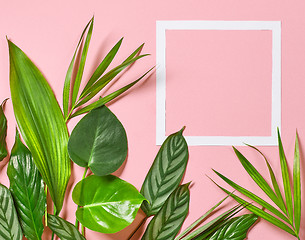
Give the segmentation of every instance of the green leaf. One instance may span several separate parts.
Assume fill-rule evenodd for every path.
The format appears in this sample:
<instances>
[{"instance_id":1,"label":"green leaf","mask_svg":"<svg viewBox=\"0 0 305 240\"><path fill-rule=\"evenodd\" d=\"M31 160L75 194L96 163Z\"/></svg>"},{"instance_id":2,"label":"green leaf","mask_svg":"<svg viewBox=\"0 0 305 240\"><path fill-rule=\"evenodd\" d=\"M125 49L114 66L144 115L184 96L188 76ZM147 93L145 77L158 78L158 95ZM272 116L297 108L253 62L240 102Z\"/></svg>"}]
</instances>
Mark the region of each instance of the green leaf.
<instances>
[{"instance_id":1,"label":"green leaf","mask_svg":"<svg viewBox=\"0 0 305 240\"><path fill-rule=\"evenodd\" d=\"M94 231L105 233L114 233L119 231L131 224L135 217L138 210L145 199L137 190L134 186L112 175L103 176L103 177L91 175L78 183L75 187L72 194L73 201L78 205L82 207L76 211L76 217L82 225Z\"/></svg>"},{"instance_id":2,"label":"green leaf","mask_svg":"<svg viewBox=\"0 0 305 240\"><path fill-rule=\"evenodd\" d=\"M18 219L15 207L14 208L14 203L10 192L6 187L1 184L0 185L0 229L1 229L0 233L0 237L1 239L10 240L22 240L23 235L22 234L22 230L18 221Z\"/></svg>"},{"instance_id":3,"label":"green leaf","mask_svg":"<svg viewBox=\"0 0 305 240\"><path fill-rule=\"evenodd\" d=\"M26 238L30 240L37 240L41 239L44 227L42 221L46 205L46 198L44 190L44 184L37 168L34 163L30 152L23 144L20 139L18 132L17 132L14 146L11 153L11 157L8 166L7 172L10 182L10 190L14 199L15 204L23 232Z\"/></svg>"},{"instance_id":4,"label":"green leaf","mask_svg":"<svg viewBox=\"0 0 305 240\"><path fill-rule=\"evenodd\" d=\"M256 215L252 214L248 214L230 219L227 223L211 235L210 237L206 238L206 240L225 240L223 239L230 240L242 240L246 239L247 233L250 227L256 222L258 218Z\"/></svg>"},{"instance_id":5,"label":"green leaf","mask_svg":"<svg viewBox=\"0 0 305 240\"><path fill-rule=\"evenodd\" d=\"M145 179L141 189L141 192L148 202L144 202L142 206L142 210L146 213L147 216L155 215L160 209L168 197L177 187L181 181L182 178L185 171L188 159L188 147L186 142L182 134L184 128L179 131L169 136L162 145Z\"/></svg>"},{"instance_id":6,"label":"green leaf","mask_svg":"<svg viewBox=\"0 0 305 240\"><path fill-rule=\"evenodd\" d=\"M125 92L134 85L138 82L144 77L151 71L155 68L154 67L150 69L144 74L139 78L133 82L129 84L110 94L102 98L101 98L95 102L85 107L80 109L70 116L70 118L77 116L90 111L93 109L100 107L117 97L121 95L121 94Z\"/></svg>"},{"instance_id":7,"label":"green leaf","mask_svg":"<svg viewBox=\"0 0 305 240\"><path fill-rule=\"evenodd\" d=\"M293 172L293 176L294 196L294 217L295 227L298 234L300 229L301 213L301 189L300 162L299 142L298 138L298 134L296 132L295 149L294 159Z\"/></svg>"},{"instance_id":8,"label":"green leaf","mask_svg":"<svg viewBox=\"0 0 305 240\"><path fill-rule=\"evenodd\" d=\"M24 53L14 44L8 40L10 56L10 84L13 106L16 119L20 130L24 140L31 152L35 163L42 176L43 180L47 185L51 196L55 205L58 214L62 207L66 188L70 175L70 162L67 151L68 133L62 113L54 95L50 87L41 73L38 69Z\"/></svg>"},{"instance_id":9,"label":"green leaf","mask_svg":"<svg viewBox=\"0 0 305 240\"><path fill-rule=\"evenodd\" d=\"M68 151L71 158L77 165L84 167L89 167L94 174L101 176L109 174L117 170L122 164L126 158L127 154L127 137L123 126L117 118L105 105L101 107L93 110L80 120L79 122L72 132L68 145Z\"/></svg>"},{"instance_id":10,"label":"green leaf","mask_svg":"<svg viewBox=\"0 0 305 240\"><path fill-rule=\"evenodd\" d=\"M293 222L293 210L292 193L291 186L288 169L287 162L283 147L279 131L279 129L277 129L278 133L278 139L279 151L281 167L283 183L286 201L287 209L288 211L288 215L291 221L292 224Z\"/></svg>"},{"instance_id":11,"label":"green leaf","mask_svg":"<svg viewBox=\"0 0 305 240\"><path fill-rule=\"evenodd\" d=\"M49 214L48 215L48 227L62 240L85 240L85 237L81 235L74 225L57 216L56 216Z\"/></svg>"},{"instance_id":12,"label":"green leaf","mask_svg":"<svg viewBox=\"0 0 305 240\"><path fill-rule=\"evenodd\" d=\"M72 77L73 69L77 52L78 52L80 44L81 44L83 37L87 29L91 22L91 19L83 31L77 46L72 59L68 68L66 75L64 84L63 97L63 105L64 117L66 118L68 114L69 109L70 97L70 90Z\"/></svg>"},{"instance_id":13,"label":"green leaf","mask_svg":"<svg viewBox=\"0 0 305 240\"><path fill-rule=\"evenodd\" d=\"M0 107L0 161L2 161L7 155L8 154L7 149L6 141L7 131L7 120L3 111L3 107L6 101L7 100L4 100Z\"/></svg>"},{"instance_id":14,"label":"green leaf","mask_svg":"<svg viewBox=\"0 0 305 240\"><path fill-rule=\"evenodd\" d=\"M141 240L171 240L175 238L181 227L188 213L189 207L189 199L190 199L188 186L190 184L184 184L186 185L179 186L173 191L164 204L160 210L154 217L150 222Z\"/></svg>"}]
</instances>

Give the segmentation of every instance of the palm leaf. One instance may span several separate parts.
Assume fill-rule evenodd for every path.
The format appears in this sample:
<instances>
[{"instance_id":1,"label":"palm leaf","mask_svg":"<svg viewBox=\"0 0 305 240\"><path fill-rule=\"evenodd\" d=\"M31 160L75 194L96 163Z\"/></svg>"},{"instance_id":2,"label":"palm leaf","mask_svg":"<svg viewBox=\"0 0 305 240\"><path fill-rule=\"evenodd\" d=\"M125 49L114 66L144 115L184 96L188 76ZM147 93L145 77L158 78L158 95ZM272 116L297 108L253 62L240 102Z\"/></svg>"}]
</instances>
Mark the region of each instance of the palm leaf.
<instances>
[{"instance_id":1,"label":"palm leaf","mask_svg":"<svg viewBox=\"0 0 305 240\"><path fill-rule=\"evenodd\" d=\"M2 161L7 155L8 154L7 149L6 141L7 131L7 120L3 111L3 107L6 101L7 100L4 100L0 107L0 161Z\"/></svg>"},{"instance_id":2,"label":"palm leaf","mask_svg":"<svg viewBox=\"0 0 305 240\"><path fill-rule=\"evenodd\" d=\"M295 149L294 160L293 173L293 177L294 197L294 217L295 227L298 234L300 229L301 213L301 185L300 166L300 161L299 144L298 135L296 132Z\"/></svg>"}]
</instances>

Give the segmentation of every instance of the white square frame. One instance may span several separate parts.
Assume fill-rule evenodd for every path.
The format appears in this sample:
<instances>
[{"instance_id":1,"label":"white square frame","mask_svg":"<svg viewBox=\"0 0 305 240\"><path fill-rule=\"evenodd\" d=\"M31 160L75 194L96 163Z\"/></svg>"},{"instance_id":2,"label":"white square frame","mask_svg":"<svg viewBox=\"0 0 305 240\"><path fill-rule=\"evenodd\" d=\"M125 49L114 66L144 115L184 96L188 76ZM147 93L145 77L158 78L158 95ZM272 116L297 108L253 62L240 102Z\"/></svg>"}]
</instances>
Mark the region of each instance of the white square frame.
<instances>
[{"instance_id":1,"label":"white square frame","mask_svg":"<svg viewBox=\"0 0 305 240\"><path fill-rule=\"evenodd\" d=\"M161 145L166 138L166 133L165 129L166 125L166 30L268 30L272 31L272 98L271 121L271 136L184 136L189 146L216 145L218 146L231 145L239 146L245 143L258 146L270 146L277 145L277 128L281 128L281 21L156 21L156 63L157 67L156 72L156 144Z\"/></svg>"}]
</instances>

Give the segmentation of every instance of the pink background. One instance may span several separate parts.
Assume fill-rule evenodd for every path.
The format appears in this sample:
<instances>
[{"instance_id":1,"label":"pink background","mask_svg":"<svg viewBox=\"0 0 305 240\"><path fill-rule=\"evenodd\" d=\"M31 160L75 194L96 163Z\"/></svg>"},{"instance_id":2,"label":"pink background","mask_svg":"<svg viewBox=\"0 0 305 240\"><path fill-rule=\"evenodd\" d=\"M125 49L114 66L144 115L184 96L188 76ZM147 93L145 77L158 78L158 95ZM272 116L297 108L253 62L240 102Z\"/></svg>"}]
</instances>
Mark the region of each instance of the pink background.
<instances>
[{"instance_id":1,"label":"pink background","mask_svg":"<svg viewBox=\"0 0 305 240\"><path fill-rule=\"evenodd\" d=\"M5 35L26 52L47 78L55 93L59 102L62 103L62 90L65 74L82 30L94 13L95 26L84 77L89 76L102 58L121 37L125 38L116 63L120 61L143 42L147 43L142 51L152 55L136 63L133 68L111 88L114 89L133 80L146 70L155 64L156 28L156 20L258 20L282 22L282 137L290 166L293 160L295 130L298 129L302 150L304 149L305 129L304 93L305 85L305 18L304 14L305 2L301 0L289 1L282 1L193 0L141 1L137 0L104 2L95 0L53 1L47 4L40 1L2 1L0 7L0 95L2 100L9 97L8 51ZM235 135L268 135L270 131L270 60L271 34L267 32L201 32L168 31L167 36L168 46L168 71L167 133L179 130L183 125L187 126L186 133L196 135L216 135L220 134ZM156 119L156 104L155 73L149 79L136 86L129 94L109 105L125 126L129 141L129 151L127 163L116 173L122 178L132 183L139 189L159 147L155 145ZM211 167L256 192L261 193L242 168L229 146L190 147L190 159L183 182L192 181L190 210L184 229L225 195L204 175L206 174L224 185L212 172ZM263 220L248 233L248 239L289 240L293 237ZM267 178L267 170L263 161L257 154L246 147L238 147ZM126 239L136 224L117 234L106 236L87 230L87 239ZM7 101L5 112L9 120L8 149L13 146L15 124L11 102ZM276 146L260 148L270 160L276 174L280 174L279 160ZM71 199L71 186L62 216L74 223L76 206ZM6 160L0 163L0 182L8 186L6 174ZM83 170L74 165L71 185L80 180ZM301 240L305 235L305 229L302 223ZM72 129L76 121L70 121L69 129ZM135 222L141 221L142 216L140 213ZM240 117L245 117L246 121L241 121ZM303 223L305 215L303 210Z\"/></svg>"}]
</instances>

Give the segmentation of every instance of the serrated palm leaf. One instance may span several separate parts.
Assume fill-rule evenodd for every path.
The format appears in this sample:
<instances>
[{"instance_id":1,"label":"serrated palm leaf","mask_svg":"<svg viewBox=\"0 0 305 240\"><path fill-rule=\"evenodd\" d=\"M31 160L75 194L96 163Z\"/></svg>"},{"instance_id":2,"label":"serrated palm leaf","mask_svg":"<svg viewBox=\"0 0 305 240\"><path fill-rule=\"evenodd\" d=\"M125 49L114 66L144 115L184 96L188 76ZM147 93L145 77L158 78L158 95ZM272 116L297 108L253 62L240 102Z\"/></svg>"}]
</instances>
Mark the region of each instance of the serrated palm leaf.
<instances>
[{"instance_id":1,"label":"serrated palm leaf","mask_svg":"<svg viewBox=\"0 0 305 240\"><path fill-rule=\"evenodd\" d=\"M301 189L300 162L299 142L298 138L298 134L296 132L295 149L294 159L293 172L293 177L294 197L294 217L295 227L298 234L300 229L301 213Z\"/></svg>"},{"instance_id":2,"label":"serrated palm leaf","mask_svg":"<svg viewBox=\"0 0 305 240\"><path fill-rule=\"evenodd\" d=\"M67 151L68 133L66 125L61 110L51 89L44 77L38 69L22 51L22 50L8 40L10 56L10 87L15 117L24 140L31 152L35 163L42 176L43 180L47 185L51 196L56 208L58 214L61 210L66 188L70 175L70 162Z\"/></svg>"},{"instance_id":3,"label":"serrated palm leaf","mask_svg":"<svg viewBox=\"0 0 305 240\"><path fill-rule=\"evenodd\" d=\"M180 186L174 191L170 195L160 210L154 217L150 222L141 240L170 240L174 239L177 234L187 215L189 207L189 188L188 190L189 183L184 185Z\"/></svg>"},{"instance_id":4,"label":"serrated palm leaf","mask_svg":"<svg viewBox=\"0 0 305 240\"><path fill-rule=\"evenodd\" d=\"M85 237L80 234L80 233L75 226L61 218L60 217L49 214L48 215L48 227L62 240L85 240Z\"/></svg>"},{"instance_id":5,"label":"serrated palm leaf","mask_svg":"<svg viewBox=\"0 0 305 240\"><path fill-rule=\"evenodd\" d=\"M182 134L184 127L182 130L169 136L162 145L145 179L141 189L141 192L146 199L147 199L149 203L145 202L141 207L148 217L149 216L156 214L160 209L170 194L176 189L180 182L184 173L187 164L188 158L188 149L187 144Z\"/></svg>"},{"instance_id":6,"label":"serrated palm leaf","mask_svg":"<svg viewBox=\"0 0 305 240\"><path fill-rule=\"evenodd\" d=\"M41 239L44 227L42 221L46 205L46 198L44 190L44 185L40 174L33 161L31 153L22 143L17 132L14 146L12 150L7 172L10 182L10 190L12 194L23 232L26 238L30 240L37 240Z\"/></svg>"},{"instance_id":7,"label":"serrated palm leaf","mask_svg":"<svg viewBox=\"0 0 305 240\"><path fill-rule=\"evenodd\" d=\"M0 230L1 228L0 235L0 239L9 240L22 240L23 235L22 234L22 230L18 221L18 218L14 204L10 191L4 186L0 183Z\"/></svg>"},{"instance_id":8,"label":"serrated palm leaf","mask_svg":"<svg viewBox=\"0 0 305 240\"><path fill-rule=\"evenodd\" d=\"M0 161L2 161L7 155L6 134L7 136L7 120L3 111L3 107L6 100L1 104L0 109Z\"/></svg>"}]
</instances>

